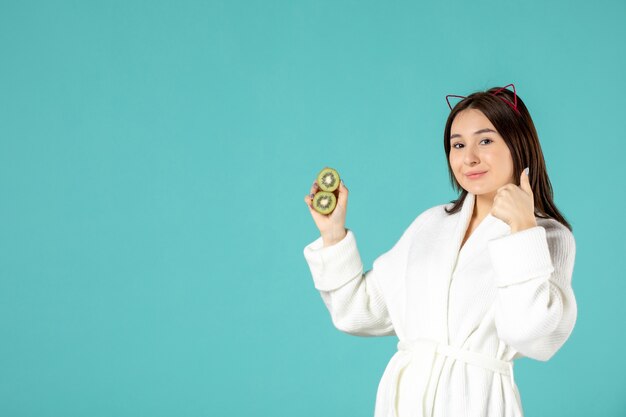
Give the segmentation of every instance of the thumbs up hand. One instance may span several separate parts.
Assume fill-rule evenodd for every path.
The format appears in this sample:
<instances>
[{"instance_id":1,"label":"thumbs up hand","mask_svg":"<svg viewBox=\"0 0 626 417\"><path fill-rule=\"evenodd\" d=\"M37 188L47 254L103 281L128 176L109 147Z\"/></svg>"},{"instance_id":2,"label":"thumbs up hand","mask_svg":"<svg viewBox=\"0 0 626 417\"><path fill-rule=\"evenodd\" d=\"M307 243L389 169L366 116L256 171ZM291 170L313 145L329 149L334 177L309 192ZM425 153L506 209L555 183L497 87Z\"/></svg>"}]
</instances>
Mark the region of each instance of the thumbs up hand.
<instances>
[{"instance_id":1,"label":"thumbs up hand","mask_svg":"<svg viewBox=\"0 0 626 417\"><path fill-rule=\"evenodd\" d=\"M526 168L521 174L520 179L520 186L510 183L499 188L496 192L490 213L508 224L511 228L512 233L537 226L534 211L534 198Z\"/></svg>"}]
</instances>

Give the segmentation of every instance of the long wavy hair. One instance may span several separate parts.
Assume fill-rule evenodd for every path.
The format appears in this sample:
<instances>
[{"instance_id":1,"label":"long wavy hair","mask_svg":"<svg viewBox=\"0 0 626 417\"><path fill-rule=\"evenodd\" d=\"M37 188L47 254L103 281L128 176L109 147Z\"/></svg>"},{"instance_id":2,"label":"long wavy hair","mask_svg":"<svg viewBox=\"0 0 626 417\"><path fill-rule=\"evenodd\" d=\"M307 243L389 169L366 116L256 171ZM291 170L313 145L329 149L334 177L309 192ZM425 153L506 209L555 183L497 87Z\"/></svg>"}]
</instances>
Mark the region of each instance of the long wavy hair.
<instances>
[{"instance_id":1,"label":"long wavy hair","mask_svg":"<svg viewBox=\"0 0 626 417\"><path fill-rule=\"evenodd\" d=\"M553 200L553 189L546 170L546 166L543 154L535 127L529 112L521 98L517 94L517 107L519 114L508 104L502 100L506 99L513 105L515 98L514 92L498 87L494 87L484 91L474 92L457 103L449 114L444 131L444 145L450 178L453 188L461 195L455 200L450 202L454 204L450 209L444 208L447 214L453 214L460 210L467 195L467 191L460 186L456 179L449 160L451 147L450 143L451 125L457 114L465 109L476 109L480 111L488 118L507 145L512 156L516 185L520 186L519 181L522 170L528 166L530 171L529 180L534 197L535 215L541 218L552 218L558 221L572 231L572 227L558 209ZM492 94L500 89L497 95Z\"/></svg>"}]
</instances>

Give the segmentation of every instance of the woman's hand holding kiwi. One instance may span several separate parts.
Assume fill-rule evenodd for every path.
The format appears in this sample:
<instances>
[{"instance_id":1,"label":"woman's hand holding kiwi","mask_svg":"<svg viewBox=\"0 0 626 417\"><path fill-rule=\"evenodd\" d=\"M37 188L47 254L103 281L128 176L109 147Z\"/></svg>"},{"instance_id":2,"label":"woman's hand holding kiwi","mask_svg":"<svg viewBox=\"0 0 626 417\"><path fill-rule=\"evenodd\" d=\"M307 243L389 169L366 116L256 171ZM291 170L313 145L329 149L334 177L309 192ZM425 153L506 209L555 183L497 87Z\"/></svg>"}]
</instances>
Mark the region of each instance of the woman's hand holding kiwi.
<instances>
[{"instance_id":1,"label":"woman's hand holding kiwi","mask_svg":"<svg viewBox=\"0 0 626 417\"><path fill-rule=\"evenodd\" d=\"M318 175L310 190L310 194L304 198L315 223L320 231L325 247L340 242L346 235L345 222L348 198L348 191L336 170L326 166Z\"/></svg>"}]
</instances>

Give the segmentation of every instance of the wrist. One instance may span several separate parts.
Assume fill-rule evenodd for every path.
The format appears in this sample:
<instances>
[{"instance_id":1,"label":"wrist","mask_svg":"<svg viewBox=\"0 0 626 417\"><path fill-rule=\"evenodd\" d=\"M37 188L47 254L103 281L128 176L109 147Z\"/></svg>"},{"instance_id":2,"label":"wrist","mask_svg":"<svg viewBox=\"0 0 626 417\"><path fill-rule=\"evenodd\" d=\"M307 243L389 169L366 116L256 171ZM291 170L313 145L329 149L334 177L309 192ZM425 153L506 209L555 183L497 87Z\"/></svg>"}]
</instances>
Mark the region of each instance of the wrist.
<instances>
[{"instance_id":1,"label":"wrist","mask_svg":"<svg viewBox=\"0 0 626 417\"><path fill-rule=\"evenodd\" d=\"M514 233L531 228L537 226L536 220L533 219L533 221L528 221L521 223L516 223L511 225L511 232Z\"/></svg>"},{"instance_id":2,"label":"wrist","mask_svg":"<svg viewBox=\"0 0 626 417\"><path fill-rule=\"evenodd\" d=\"M335 244L339 242L344 239L347 234L347 229L344 228L343 230L330 232L322 234L322 238L324 243L324 246L330 246Z\"/></svg>"}]
</instances>

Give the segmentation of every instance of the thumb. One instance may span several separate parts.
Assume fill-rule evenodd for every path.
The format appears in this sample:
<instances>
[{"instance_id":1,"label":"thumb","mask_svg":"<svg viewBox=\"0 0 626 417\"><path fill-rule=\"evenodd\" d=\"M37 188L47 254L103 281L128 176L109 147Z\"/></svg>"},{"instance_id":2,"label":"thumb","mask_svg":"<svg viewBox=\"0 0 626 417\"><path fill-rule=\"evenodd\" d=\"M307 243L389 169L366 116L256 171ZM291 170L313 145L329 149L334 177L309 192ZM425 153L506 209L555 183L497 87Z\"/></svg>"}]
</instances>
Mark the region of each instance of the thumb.
<instances>
[{"instance_id":1,"label":"thumb","mask_svg":"<svg viewBox=\"0 0 626 417\"><path fill-rule=\"evenodd\" d=\"M526 192L532 195L532 189L529 180L529 176L528 171L529 173L529 167L528 167L521 173L520 180L520 188Z\"/></svg>"},{"instance_id":2,"label":"thumb","mask_svg":"<svg viewBox=\"0 0 626 417\"><path fill-rule=\"evenodd\" d=\"M342 180L340 180L340 184L338 189L338 193L337 204L342 206L345 207L348 196L348 190L344 183L342 178Z\"/></svg>"}]
</instances>

